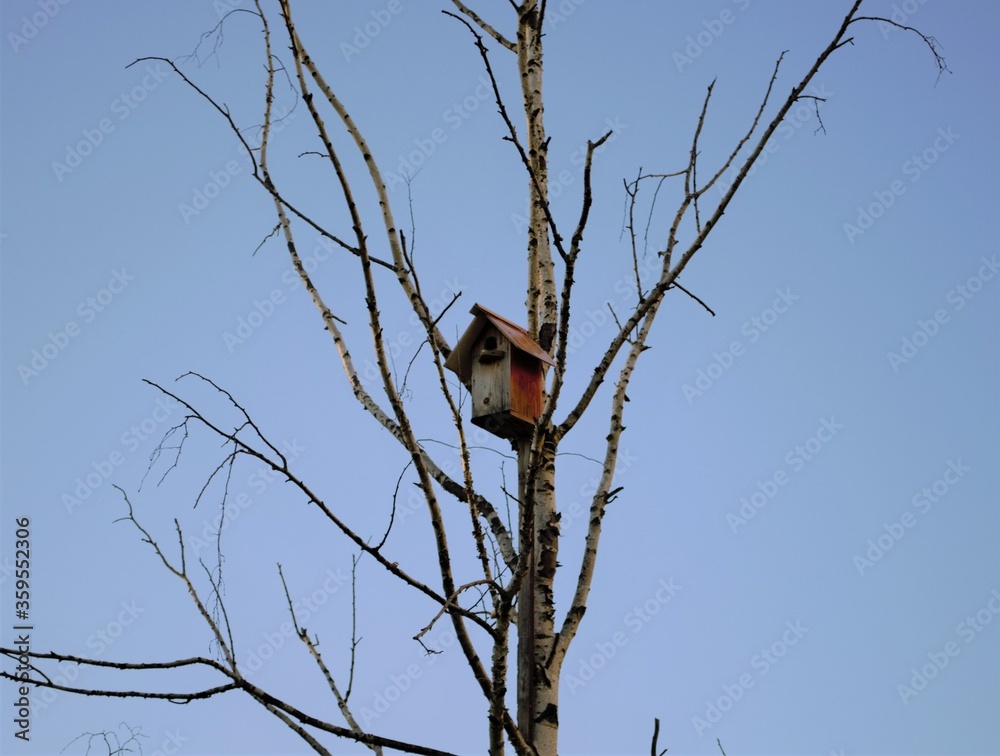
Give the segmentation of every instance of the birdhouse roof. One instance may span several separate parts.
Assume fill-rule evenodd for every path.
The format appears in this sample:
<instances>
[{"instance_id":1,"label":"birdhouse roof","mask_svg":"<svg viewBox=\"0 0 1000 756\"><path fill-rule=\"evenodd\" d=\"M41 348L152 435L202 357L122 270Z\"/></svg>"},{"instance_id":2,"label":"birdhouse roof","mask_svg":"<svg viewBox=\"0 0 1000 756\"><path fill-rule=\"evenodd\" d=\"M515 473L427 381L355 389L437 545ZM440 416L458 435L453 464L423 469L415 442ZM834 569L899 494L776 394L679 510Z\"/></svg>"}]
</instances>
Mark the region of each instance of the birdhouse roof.
<instances>
[{"instance_id":1,"label":"birdhouse roof","mask_svg":"<svg viewBox=\"0 0 1000 756\"><path fill-rule=\"evenodd\" d=\"M553 358L533 340L525 329L500 315L476 303L469 311L476 317L466 330L445 362L445 367L455 372L467 386L471 380L472 360L471 352L483 329L489 324L495 326L510 342L514 347L546 364L555 365Z\"/></svg>"}]
</instances>

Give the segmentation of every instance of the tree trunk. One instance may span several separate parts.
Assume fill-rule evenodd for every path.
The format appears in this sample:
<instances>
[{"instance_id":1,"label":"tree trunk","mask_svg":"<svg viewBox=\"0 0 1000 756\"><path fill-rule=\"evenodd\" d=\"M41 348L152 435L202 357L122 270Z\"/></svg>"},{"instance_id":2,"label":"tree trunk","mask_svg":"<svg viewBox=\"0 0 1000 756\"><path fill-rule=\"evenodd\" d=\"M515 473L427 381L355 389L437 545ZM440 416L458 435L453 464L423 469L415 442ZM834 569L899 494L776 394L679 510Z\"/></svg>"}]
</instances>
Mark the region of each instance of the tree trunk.
<instances>
[{"instance_id":1,"label":"tree trunk","mask_svg":"<svg viewBox=\"0 0 1000 756\"><path fill-rule=\"evenodd\" d=\"M517 655L517 725L527 743L534 743L534 662L535 648L534 641L535 599L535 560L533 554L520 589L518 599L517 632L518 636ZM530 449L530 439L521 438L516 441L518 464L518 494L520 511L521 533L534 532L533 507L528 506L527 484ZM520 543L518 548L524 554L525 544Z\"/></svg>"},{"instance_id":2,"label":"tree trunk","mask_svg":"<svg viewBox=\"0 0 1000 756\"><path fill-rule=\"evenodd\" d=\"M559 529L555 497L555 444L546 440L539 451L537 461L531 466L531 441L525 438L517 441L522 533L531 532L531 542L521 546L530 549L528 568L518 596L517 723L525 740L534 746L539 756L553 756L557 753L559 668L550 668L549 662L554 642L555 608L553 585L557 563Z\"/></svg>"},{"instance_id":3,"label":"tree trunk","mask_svg":"<svg viewBox=\"0 0 1000 756\"><path fill-rule=\"evenodd\" d=\"M533 743L539 756L557 756L559 670L550 668L549 662L555 639L555 605L554 586L559 540L559 527L555 491L555 444L546 438L539 452L532 496L534 509L534 618L533 622L534 638L534 714Z\"/></svg>"},{"instance_id":4,"label":"tree trunk","mask_svg":"<svg viewBox=\"0 0 1000 756\"><path fill-rule=\"evenodd\" d=\"M530 439L518 441L519 472L521 472L522 534L532 533L532 544L520 544L530 549L530 563L519 596L518 635L518 724L526 740L540 756L555 756L557 752L558 720L558 676L546 668L553 643L555 615L553 585L558 544L558 520L555 503L555 445L544 428L532 460ZM517 51L527 132L526 138L529 169L528 186L530 201L527 298L528 330L541 346L551 353L557 325L558 301L551 250L547 210L548 196L547 140L544 126L542 36L542 18L537 0L525 0L520 9L517 39Z\"/></svg>"}]
</instances>

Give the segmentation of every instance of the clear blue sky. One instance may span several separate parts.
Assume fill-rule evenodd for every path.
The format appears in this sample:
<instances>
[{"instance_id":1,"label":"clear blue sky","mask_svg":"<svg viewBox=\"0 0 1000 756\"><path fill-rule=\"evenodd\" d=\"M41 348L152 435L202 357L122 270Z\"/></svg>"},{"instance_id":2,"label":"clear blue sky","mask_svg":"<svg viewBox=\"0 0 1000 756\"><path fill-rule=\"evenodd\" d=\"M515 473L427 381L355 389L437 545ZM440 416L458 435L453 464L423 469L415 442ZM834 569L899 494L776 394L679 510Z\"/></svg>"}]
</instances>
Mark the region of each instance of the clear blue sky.
<instances>
[{"instance_id":1,"label":"clear blue sky","mask_svg":"<svg viewBox=\"0 0 1000 756\"><path fill-rule=\"evenodd\" d=\"M590 610L566 662L561 711L562 754L647 754L654 716L670 754L746 754L984 754L1000 752L1000 471L1000 282L999 3L986 0L867 0L867 14L892 14L936 37L954 74L938 78L931 54L914 35L868 25L815 78L825 134L810 107L796 108L682 280L716 312L715 318L682 295L668 297L631 387L618 483L625 489L609 510ZM276 222L229 131L207 104L157 64L126 65L144 55L185 56L233 1L113 3L8 0L2 4L2 482L0 626L5 645L13 635L15 518L30 517L32 648L131 661L210 654L208 633L183 590L128 524L114 483L127 490L142 521L176 559L175 516L188 538L188 557L211 561L220 487L193 509L195 494L224 452L212 438L193 433L179 467L158 487L163 460L138 490L159 437L184 416L141 379L177 388L225 425L238 421L216 396L179 374L195 369L230 390L276 443L283 442L303 478L366 536L381 538L405 455L353 401L329 338L275 239L252 254ZM717 81L701 144L704 176L748 125L780 52L787 51L775 91L785 94L831 37L848 1L709 0L683 3L550 1L546 86L554 207L564 229L576 223L582 182L580 148L610 127L616 132L594 164L595 202L573 302L579 317L566 396L579 392L614 329L602 307L628 308L631 258L621 239L624 177L682 169L706 86ZM525 177L482 84L481 63L465 29L439 13L447 1L298 2L301 32L389 173L420 162L412 189L421 285L438 306L463 292L441 323L449 339L464 330L474 301L523 323ZM289 616L274 564L280 560L337 677L346 682L352 548L299 496L244 461L229 484L236 507L225 528L227 606L237 630L237 655L259 683L338 723L338 714L304 648L281 630ZM486 751L485 705L443 625L428 636L445 654L427 658L411 638L436 611L363 559L358 571L360 647L351 702L373 731L471 755ZM187 706L36 695L29 745L14 738L12 687L3 685L0 751L13 754L55 754L79 733L141 724L146 754L271 754L304 752L304 744L258 706L234 694ZM184 70L230 108L241 127L261 121L261 36L249 15L228 21L222 47ZM297 154L318 148L301 104L275 138L274 167L298 202L340 234L350 233L333 177L317 158ZM558 471L564 535L561 562L578 564L586 505L606 429L607 392L564 444ZM354 260L327 250L304 228L298 238L363 370L371 356ZM435 574L427 514L410 503L408 478L388 548L401 565L430 580ZM417 432L448 463L452 435L427 376L424 350L410 379ZM402 372L418 336L389 275L381 275L386 337ZM86 669L75 683L164 690L218 684L214 676L110 678ZM505 444L483 436L476 460L483 489L500 501L501 473L516 475ZM465 513L447 505L460 580L475 579ZM492 57L512 106L518 89L511 54L496 48ZM651 226L651 262L673 210L666 187ZM473 5L510 34L509 4L477 2ZM375 240L372 196L359 173L355 186ZM397 219L409 227L405 186L393 185ZM334 742L335 753L367 752Z\"/></svg>"}]
</instances>

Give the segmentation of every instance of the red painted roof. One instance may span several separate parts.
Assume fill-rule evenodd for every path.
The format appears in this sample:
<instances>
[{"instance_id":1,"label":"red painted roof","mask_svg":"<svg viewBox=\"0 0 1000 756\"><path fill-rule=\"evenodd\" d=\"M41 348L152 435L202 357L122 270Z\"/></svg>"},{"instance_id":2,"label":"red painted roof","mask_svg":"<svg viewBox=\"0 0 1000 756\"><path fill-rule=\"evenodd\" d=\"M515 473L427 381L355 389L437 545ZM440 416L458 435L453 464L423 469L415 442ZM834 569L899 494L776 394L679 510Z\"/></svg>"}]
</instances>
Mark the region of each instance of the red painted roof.
<instances>
[{"instance_id":1,"label":"red painted roof","mask_svg":"<svg viewBox=\"0 0 1000 756\"><path fill-rule=\"evenodd\" d=\"M549 365L555 365L553 358L533 340L525 329L500 315L476 303L469 311L476 317L461 337L445 363L445 367L455 372L467 386L471 380L471 369L472 365L471 352L476 340L487 323L494 325L511 343L516 348Z\"/></svg>"}]
</instances>

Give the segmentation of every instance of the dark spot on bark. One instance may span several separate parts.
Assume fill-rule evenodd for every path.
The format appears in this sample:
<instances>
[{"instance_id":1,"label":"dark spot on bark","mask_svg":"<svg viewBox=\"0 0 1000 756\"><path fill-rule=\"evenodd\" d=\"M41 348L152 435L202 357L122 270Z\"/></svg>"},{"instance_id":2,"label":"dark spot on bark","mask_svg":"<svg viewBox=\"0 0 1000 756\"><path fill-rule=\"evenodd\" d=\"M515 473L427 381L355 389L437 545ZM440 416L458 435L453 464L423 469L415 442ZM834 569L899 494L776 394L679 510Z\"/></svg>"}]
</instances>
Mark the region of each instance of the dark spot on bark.
<instances>
[{"instance_id":1,"label":"dark spot on bark","mask_svg":"<svg viewBox=\"0 0 1000 756\"><path fill-rule=\"evenodd\" d=\"M550 722L557 726L558 722L557 705L549 703L546 707L538 716L536 720L538 722Z\"/></svg>"}]
</instances>

